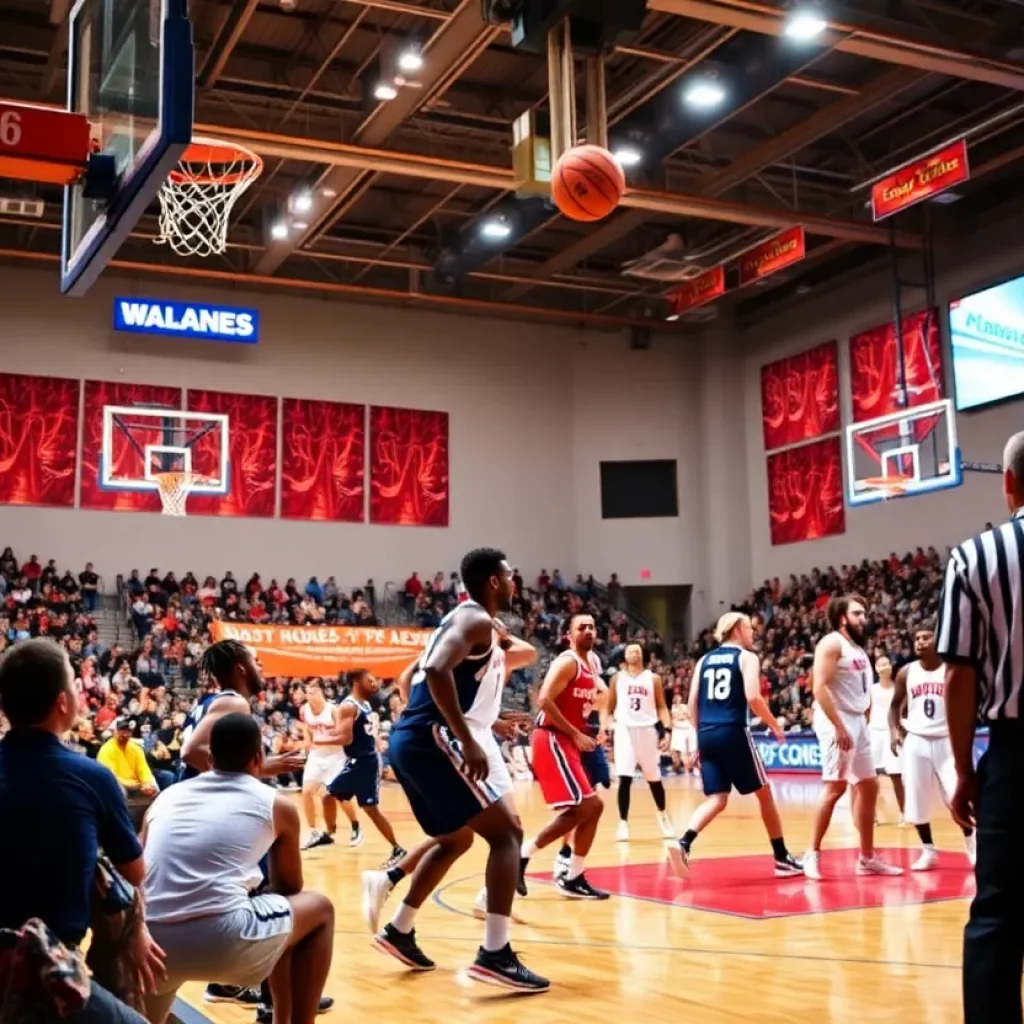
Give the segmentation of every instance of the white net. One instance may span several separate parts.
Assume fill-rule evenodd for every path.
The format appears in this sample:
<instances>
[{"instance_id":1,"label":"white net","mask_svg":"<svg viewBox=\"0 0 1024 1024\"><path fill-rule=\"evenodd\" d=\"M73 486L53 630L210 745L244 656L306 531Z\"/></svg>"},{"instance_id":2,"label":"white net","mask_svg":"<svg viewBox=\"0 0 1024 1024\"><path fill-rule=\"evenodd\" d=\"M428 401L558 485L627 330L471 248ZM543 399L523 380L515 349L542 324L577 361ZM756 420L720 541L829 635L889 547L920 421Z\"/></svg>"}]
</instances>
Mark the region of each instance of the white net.
<instances>
[{"instance_id":1,"label":"white net","mask_svg":"<svg viewBox=\"0 0 1024 1024\"><path fill-rule=\"evenodd\" d=\"M174 471L156 474L157 485L163 508L162 509L164 515L180 517L187 515L186 506L187 500L193 486L199 484L208 483L207 478L187 471Z\"/></svg>"},{"instance_id":2,"label":"white net","mask_svg":"<svg viewBox=\"0 0 1024 1024\"><path fill-rule=\"evenodd\" d=\"M207 257L224 253L227 248L227 232L232 211L235 204L262 172L263 163L260 157L244 147L208 138L194 138L176 170L172 171L162 186L159 195L161 209L157 244L168 244L177 255Z\"/></svg>"}]
</instances>

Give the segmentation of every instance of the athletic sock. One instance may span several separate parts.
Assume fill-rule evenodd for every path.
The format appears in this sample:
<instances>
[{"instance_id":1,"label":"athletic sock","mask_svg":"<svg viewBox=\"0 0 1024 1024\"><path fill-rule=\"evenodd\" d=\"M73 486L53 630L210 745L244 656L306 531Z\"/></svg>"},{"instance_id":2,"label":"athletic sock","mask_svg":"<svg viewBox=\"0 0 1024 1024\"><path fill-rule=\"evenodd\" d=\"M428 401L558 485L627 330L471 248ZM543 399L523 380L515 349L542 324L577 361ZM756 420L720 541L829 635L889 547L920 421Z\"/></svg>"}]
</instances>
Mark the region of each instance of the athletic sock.
<instances>
[{"instance_id":1,"label":"athletic sock","mask_svg":"<svg viewBox=\"0 0 1024 1024\"><path fill-rule=\"evenodd\" d=\"M393 888L405 877L406 873L401 867L396 866L389 869L386 873L388 878Z\"/></svg>"},{"instance_id":2,"label":"athletic sock","mask_svg":"<svg viewBox=\"0 0 1024 1024\"><path fill-rule=\"evenodd\" d=\"M699 833L689 828L684 834L680 841L685 850L689 852L693 843L698 836Z\"/></svg>"},{"instance_id":3,"label":"athletic sock","mask_svg":"<svg viewBox=\"0 0 1024 1024\"><path fill-rule=\"evenodd\" d=\"M569 859L572 855L572 851L570 846L568 843L564 843L560 849L558 854L559 858L565 859Z\"/></svg>"},{"instance_id":4,"label":"athletic sock","mask_svg":"<svg viewBox=\"0 0 1024 1024\"><path fill-rule=\"evenodd\" d=\"M403 902L398 907L390 923L398 931L404 934L408 934L413 930L416 916L418 909L409 906Z\"/></svg>"},{"instance_id":5,"label":"athletic sock","mask_svg":"<svg viewBox=\"0 0 1024 1024\"><path fill-rule=\"evenodd\" d=\"M538 850L537 844L535 839L525 840L522 845L521 850L521 857L523 860L527 860L534 856Z\"/></svg>"},{"instance_id":6,"label":"athletic sock","mask_svg":"<svg viewBox=\"0 0 1024 1024\"><path fill-rule=\"evenodd\" d=\"M773 838L770 840L775 859L781 861L790 856L783 837L777 838Z\"/></svg>"},{"instance_id":7,"label":"athletic sock","mask_svg":"<svg viewBox=\"0 0 1024 1024\"><path fill-rule=\"evenodd\" d=\"M930 822L929 824L917 825L915 827L923 845L928 846L933 846L934 844Z\"/></svg>"},{"instance_id":8,"label":"athletic sock","mask_svg":"<svg viewBox=\"0 0 1024 1024\"><path fill-rule=\"evenodd\" d=\"M630 807L632 778L625 776L620 776L618 781L617 798L619 817L621 821L626 822L628 819Z\"/></svg>"},{"instance_id":9,"label":"athletic sock","mask_svg":"<svg viewBox=\"0 0 1024 1024\"><path fill-rule=\"evenodd\" d=\"M649 783L650 789L658 811L663 814L666 809L666 797L663 782L659 780L655 782Z\"/></svg>"},{"instance_id":10,"label":"athletic sock","mask_svg":"<svg viewBox=\"0 0 1024 1024\"><path fill-rule=\"evenodd\" d=\"M487 912L485 920L485 927L483 947L487 952L494 952L502 950L509 944L512 918Z\"/></svg>"},{"instance_id":11,"label":"athletic sock","mask_svg":"<svg viewBox=\"0 0 1024 1024\"><path fill-rule=\"evenodd\" d=\"M568 873L568 879L572 880L578 877L583 873L584 867L585 857L573 853L570 860L570 865Z\"/></svg>"}]
</instances>

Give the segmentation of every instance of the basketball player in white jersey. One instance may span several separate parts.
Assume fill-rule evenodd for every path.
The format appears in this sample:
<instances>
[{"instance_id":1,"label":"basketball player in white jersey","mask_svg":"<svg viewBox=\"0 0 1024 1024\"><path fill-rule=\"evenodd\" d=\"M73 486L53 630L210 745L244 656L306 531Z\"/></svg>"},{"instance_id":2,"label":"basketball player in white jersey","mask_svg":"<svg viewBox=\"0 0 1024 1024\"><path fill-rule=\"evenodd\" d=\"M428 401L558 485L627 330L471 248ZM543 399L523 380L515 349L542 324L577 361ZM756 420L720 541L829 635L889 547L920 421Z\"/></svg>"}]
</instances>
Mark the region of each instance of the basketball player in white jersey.
<instances>
[{"instance_id":1,"label":"basketball player in white jersey","mask_svg":"<svg viewBox=\"0 0 1024 1024\"><path fill-rule=\"evenodd\" d=\"M890 779L900 812L900 825L904 825L904 789L900 755L892 749L890 733L890 711L893 699L894 687L891 661L883 654L876 660L875 669L878 679L870 688L869 732L874 766L878 776L885 775Z\"/></svg>"},{"instance_id":2,"label":"basketball player in white jersey","mask_svg":"<svg viewBox=\"0 0 1024 1024\"><path fill-rule=\"evenodd\" d=\"M810 847L803 860L805 877L812 880L821 880L820 849L836 804L851 782L854 786L853 806L856 826L860 839L860 855L855 869L858 875L901 875L903 870L876 857L874 849L874 827L878 788L868 731L869 689L872 675L869 660L862 646L866 638L866 609L864 600L854 594L830 600L825 614L832 631L816 644L812 673L814 699L813 725L821 747L823 793L815 818Z\"/></svg>"},{"instance_id":3,"label":"basketball player in white jersey","mask_svg":"<svg viewBox=\"0 0 1024 1024\"><path fill-rule=\"evenodd\" d=\"M306 684L307 700L301 707L299 721L308 753L303 772L302 797L304 813L310 832L302 846L303 850L333 844L337 822L337 801L326 792L326 785L340 773L346 761L339 729L340 707L326 701L321 680L314 679ZM342 806L351 823L351 845L356 847L362 840L362 833L353 807L346 802ZM322 832L316 828L316 796L320 794L325 828Z\"/></svg>"},{"instance_id":4,"label":"basketball player in white jersey","mask_svg":"<svg viewBox=\"0 0 1024 1024\"><path fill-rule=\"evenodd\" d=\"M689 715L687 705L681 693L675 696L671 707L672 729L670 749L672 754L674 767L678 770L681 765L684 774L693 771L697 752L697 734Z\"/></svg>"},{"instance_id":5,"label":"basketball player in white jersey","mask_svg":"<svg viewBox=\"0 0 1024 1024\"><path fill-rule=\"evenodd\" d=\"M638 643L627 644L624 655L625 667L613 676L608 691L606 713L615 722L613 734L615 769L618 780L617 799L620 819L616 839L621 842L629 842L628 820L632 782L635 770L639 766L650 788L658 813L658 823L662 836L667 839L675 838L674 827L666 812L666 800L660 766L661 750L658 727L666 732L671 729L671 719L665 701L662 679L645 667L644 651Z\"/></svg>"},{"instance_id":6,"label":"basketball player in white jersey","mask_svg":"<svg viewBox=\"0 0 1024 1024\"><path fill-rule=\"evenodd\" d=\"M906 797L905 817L909 824L914 825L923 844L923 851L911 866L912 871L930 871L938 866L939 859L933 840L930 821L934 783L938 781L945 803L950 803L957 780L946 715L945 684L945 667L936 654L934 628L928 623L915 630L914 645L918 660L902 668L897 676L889 719L893 752L899 751L902 742L902 759ZM974 866L976 854L976 837L972 829L963 829L968 860Z\"/></svg>"}]
</instances>

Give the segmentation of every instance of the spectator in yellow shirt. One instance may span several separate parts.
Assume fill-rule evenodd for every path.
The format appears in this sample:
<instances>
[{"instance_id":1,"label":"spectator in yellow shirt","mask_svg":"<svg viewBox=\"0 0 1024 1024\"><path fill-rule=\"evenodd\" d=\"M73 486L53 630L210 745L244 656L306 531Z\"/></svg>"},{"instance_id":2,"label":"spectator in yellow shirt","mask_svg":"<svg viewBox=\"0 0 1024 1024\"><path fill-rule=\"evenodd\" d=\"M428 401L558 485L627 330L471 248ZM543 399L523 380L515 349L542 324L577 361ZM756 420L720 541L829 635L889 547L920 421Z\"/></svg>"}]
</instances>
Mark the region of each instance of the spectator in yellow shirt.
<instances>
[{"instance_id":1,"label":"spectator in yellow shirt","mask_svg":"<svg viewBox=\"0 0 1024 1024\"><path fill-rule=\"evenodd\" d=\"M139 795L152 799L158 794L156 779L147 763L142 745L132 742L131 724L129 720L122 718L117 721L115 736L104 743L97 754L97 761L109 769L127 791L129 796Z\"/></svg>"}]
</instances>

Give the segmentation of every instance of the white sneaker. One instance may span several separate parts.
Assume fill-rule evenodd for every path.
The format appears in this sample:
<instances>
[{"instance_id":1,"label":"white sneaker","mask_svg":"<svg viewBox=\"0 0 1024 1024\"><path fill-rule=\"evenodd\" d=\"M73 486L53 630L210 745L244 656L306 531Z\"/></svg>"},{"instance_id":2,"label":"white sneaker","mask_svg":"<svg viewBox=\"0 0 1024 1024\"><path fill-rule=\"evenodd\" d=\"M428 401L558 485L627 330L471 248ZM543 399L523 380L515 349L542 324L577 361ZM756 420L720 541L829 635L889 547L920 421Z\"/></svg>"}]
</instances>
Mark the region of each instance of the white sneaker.
<instances>
[{"instance_id":1,"label":"white sneaker","mask_svg":"<svg viewBox=\"0 0 1024 1024\"><path fill-rule=\"evenodd\" d=\"M856 875L861 876L877 875L882 876L901 876L904 872L902 868L888 863L875 856L868 858L859 855L856 867Z\"/></svg>"},{"instance_id":2,"label":"white sneaker","mask_svg":"<svg viewBox=\"0 0 1024 1024\"><path fill-rule=\"evenodd\" d=\"M359 825L353 825L349 842L349 847L357 847L363 842L364 836L363 831Z\"/></svg>"},{"instance_id":3,"label":"white sneaker","mask_svg":"<svg viewBox=\"0 0 1024 1024\"><path fill-rule=\"evenodd\" d=\"M485 886L478 892L473 905L473 916L479 920L485 920L487 913L487 890Z\"/></svg>"},{"instance_id":4,"label":"white sneaker","mask_svg":"<svg viewBox=\"0 0 1024 1024\"><path fill-rule=\"evenodd\" d=\"M658 816L658 824L663 838L668 839L676 839L676 832L673 823L666 812L661 812Z\"/></svg>"},{"instance_id":5,"label":"white sneaker","mask_svg":"<svg viewBox=\"0 0 1024 1024\"><path fill-rule=\"evenodd\" d=\"M363 921L374 935L378 932L380 915L387 898L393 888L386 872L378 870L369 870L362 873L362 898L361 905Z\"/></svg>"},{"instance_id":6,"label":"white sneaker","mask_svg":"<svg viewBox=\"0 0 1024 1024\"><path fill-rule=\"evenodd\" d=\"M964 842L966 855L969 862L972 867L976 867L977 857L977 837L976 832L972 832L972 834L965 837Z\"/></svg>"},{"instance_id":7,"label":"white sneaker","mask_svg":"<svg viewBox=\"0 0 1024 1024\"><path fill-rule=\"evenodd\" d=\"M628 842L630 837L628 822L619 820L616 836L616 842Z\"/></svg>"},{"instance_id":8,"label":"white sneaker","mask_svg":"<svg viewBox=\"0 0 1024 1024\"><path fill-rule=\"evenodd\" d=\"M555 881L567 876L571 865L571 859L560 854L555 857L552 874Z\"/></svg>"},{"instance_id":9,"label":"white sneaker","mask_svg":"<svg viewBox=\"0 0 1024 1024\"><path fill-rule=\"evenodd\" d=\"M801 860L805 878L816 881L822 880L822 876L820 868L820 852L816 851L808 850Z\"/></svg>"},{"instance_id":10,"label":"white sneaker","mask_svg":"<svg viewBox=\"0 0 1024 1024\"><path fill-rule=\"evenodd\" d=\"M689 878L689 857L688 853L678 841L670 841L665 844L668 859L673 870L676 875L681 878Z\"/></svg>"},{"instance_id":11,"label":"white sneaker","mask_svg":"<svg viewBox=\"0 0 1024 1024\"><path fill-rule=\"evenodd\" d=\"M925 846L919 856L911 865L911 870L917 872L933 870L938 867L939 861L939 856L934 846Z\"/></svg>"}]
</instances>

